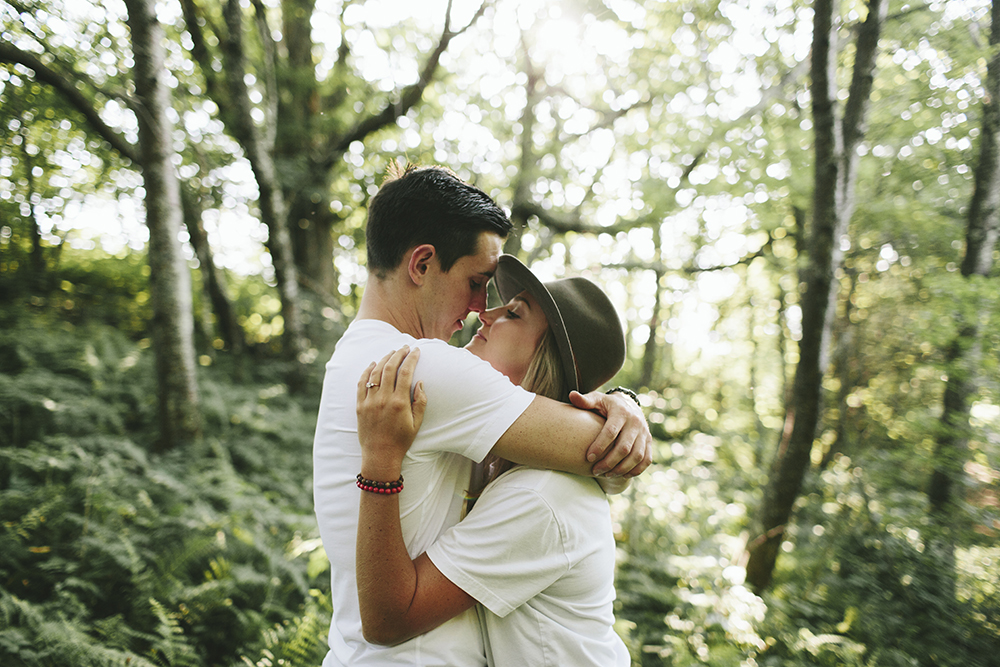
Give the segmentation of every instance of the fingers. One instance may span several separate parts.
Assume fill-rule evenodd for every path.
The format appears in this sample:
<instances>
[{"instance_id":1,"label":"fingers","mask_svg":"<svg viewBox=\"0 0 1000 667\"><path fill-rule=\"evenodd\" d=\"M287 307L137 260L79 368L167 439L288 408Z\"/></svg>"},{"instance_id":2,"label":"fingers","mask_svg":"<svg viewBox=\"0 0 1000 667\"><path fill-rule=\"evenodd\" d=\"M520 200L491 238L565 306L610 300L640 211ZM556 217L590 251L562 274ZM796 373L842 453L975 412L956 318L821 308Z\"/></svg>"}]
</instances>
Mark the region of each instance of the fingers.
<instances>
[{"instance_id":1,"label":"fingers","mask_svg":"<svg viewBox=\"0 0 1000 667\"><path fill-rule=\"evenodd\" d=\"M578 407L587 406L607 416L604 427L588 450L588 460L597 462L593 469L594 475L604 475L610 477L633 477L644 471L651 464L653 443L644 415L636 407L631 400L623 400L618 396L592 392L586 395L571 396L571 401Z\"/></svg>"},{"instance_id":2,"label":"fingers","mask_svg":"<svg viewBox=\"0 0 1000 667\"><path fill-rule=\"evenodd\" d=\"M652 443L651 438L647 439L642 432L638 431L635 438L631 443L629 453L605 475L611 477L634 477L640 474L650 465L652 458ZM624 431L619 437L624 437L627 442L632 434Z\"/></svg>"},{"instance_id":3,"label":"fingers","mask_svg":"<svg viewBox=\"0 0 1000 667\"><path fill-rule=\"evenodd\" d=\"M423 389L423 382L418 382L414 391L412 406L413 419L415 428L418 429L422 423L422 421L427 404L427 397Z\"/></svg>"},{"instance_id":4,"label":"fingers","mask_svg":"<svg viewBox=\"0 0 1000 667\"><path fill-rule=\"evenodd\" d=\"M373 370L376 366L376 362L372 362L368 366L362 373L358 381L357 390L357 402L359 403L363 401L368 391L367 386Z\"/></svg>"},{"instance_id":5,"label":"fingers","mask_svg":"<svg viewBox=\"0 0 1000 667\"><path fill-rule=\"evenodd\" d=\"M603 428L588 450L588 461L598 461L593 470L595 475L605 474L621 462L630 451L634 435L631 440L621 437L623 429L626 424L626 416L620 412L613 412L608 415Z\"/></svg>"},{"instance_id":6,"label":"fingers","mask_svg":"<svg viewBox=\"0 0 1000 667\"><path fill-rule=\"evenodd\" d=\"M359 405L369 397L373 397L377 393L385 400L396 392L405 392L407 402L409 403L414 374L420 355L419 347L412 349L408 346L403 346L397 350L390 352L377 362L370 363L359 379L357 398ZM426 405L426 396L423 403Z\"/></svg>"},{"instance_id":7,"label":"fingers","mask_svg":"<svg viewBox=\"0 0 1000 667\"><path fill-rule=\"evenodd\" d=\"M584 395L575 390L570 392L570 397L571 404L580 409L589 410L594 410L597 406L595 399L594 401L593 393Z\"/></svg>"},{"instance_id":8,"label":"fingers","mask_svg":"<svg viewBox=\"0 0 1000 667\"><path fill-rule=\"evenodd\" d=\"M397 377L400 367L410 350L409 346L404 346L384 357L379 363L373 373L374 379L369 381L378 384L382 391L392 392L395 390Z\"/></svg>"},{"instance_id":9,"label":"fingers","mask_svg":"<svg viewBox=\"0 0 1000 667\"><path fill-rule=\"evenodd\" d=\"M399 352L404 352L404 356L399 357L400 361L394 380L397 387L405 389L408 399L410 394L413 382L414 373L420 356L420 352L419 348L414 348L411 352L408 347L403 347L392 357L395 361ZM388 364L385 370L384 368L383 374L390 372L390 368Z\"/></svg>"},{"instance_id":10,"label":"fingers","mask_svg":"<svg viewBox=\"0 0 1000 667\"><path fill-rule=\"evenodd\" d=\"M614 452L609 449L623 427L629 414L626 408L608 395L598 392L593 392L583 395L572 391L570 398L574 405L581 409L593 410L604 416L606 420L603 428L588 449L587 456L589 462L599 461L610 455L614 456ZM620 461L624 454L620 454L615 458L602 462L594 468L595 475L605 473Z\"/></svg>"}]
</instances>

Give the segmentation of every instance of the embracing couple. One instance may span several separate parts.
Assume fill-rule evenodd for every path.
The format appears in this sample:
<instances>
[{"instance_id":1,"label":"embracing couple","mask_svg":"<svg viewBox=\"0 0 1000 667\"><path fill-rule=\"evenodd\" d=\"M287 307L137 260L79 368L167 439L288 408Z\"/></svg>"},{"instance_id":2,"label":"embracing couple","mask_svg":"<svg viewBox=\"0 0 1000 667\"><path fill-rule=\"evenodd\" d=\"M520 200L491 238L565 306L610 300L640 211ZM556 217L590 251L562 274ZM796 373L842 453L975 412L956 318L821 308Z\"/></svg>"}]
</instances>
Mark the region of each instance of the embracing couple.
<instances>
[{"instance_id":1,"label":"embracing couple","mask_svg":"<svg viewBox=\"0 0 1000 667\"><path fill-rule=\"evenodd\" d=\"M370 203L366 230L369 279L357 314L327 365L314 445L314 500L320 532L332 569L333 617L324 667L361 665L480 666L591 665L605 667L630 665L628 650L613 630L615 547L606 492L619 492L651 462L652 440L633 393L620 387L607 394L596 390L618 372L626 355L621 322L606 294L584 277L542 283L519 261L500 252L512 224L493 199L444 168L395 168ZM446 343L474 311L482 326L464 350ZM492 278L504 305L487 310L486 287Z\"/></svg>"}]
</instances>

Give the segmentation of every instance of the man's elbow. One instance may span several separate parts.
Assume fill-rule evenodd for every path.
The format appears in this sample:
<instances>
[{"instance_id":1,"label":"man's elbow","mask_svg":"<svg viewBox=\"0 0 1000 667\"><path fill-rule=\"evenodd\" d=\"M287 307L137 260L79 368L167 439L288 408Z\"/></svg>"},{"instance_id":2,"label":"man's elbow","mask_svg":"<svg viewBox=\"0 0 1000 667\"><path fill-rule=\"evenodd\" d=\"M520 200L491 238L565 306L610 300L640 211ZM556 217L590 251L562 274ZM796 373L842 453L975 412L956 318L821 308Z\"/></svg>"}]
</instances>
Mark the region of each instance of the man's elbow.
<instances>
[{"instance_id":1,"label":"man's elbow","mask_svg":"<svg viewBox=\"0 0 1000 667\"><path fill-rule=\"evenodd\" d=\"M365 641L371 644L389 647L397 645L411 638L412 635L407 633L405 628L402 623L382 622L366 622L362 618L362 634Z\"/></svg>"}]
</instances>

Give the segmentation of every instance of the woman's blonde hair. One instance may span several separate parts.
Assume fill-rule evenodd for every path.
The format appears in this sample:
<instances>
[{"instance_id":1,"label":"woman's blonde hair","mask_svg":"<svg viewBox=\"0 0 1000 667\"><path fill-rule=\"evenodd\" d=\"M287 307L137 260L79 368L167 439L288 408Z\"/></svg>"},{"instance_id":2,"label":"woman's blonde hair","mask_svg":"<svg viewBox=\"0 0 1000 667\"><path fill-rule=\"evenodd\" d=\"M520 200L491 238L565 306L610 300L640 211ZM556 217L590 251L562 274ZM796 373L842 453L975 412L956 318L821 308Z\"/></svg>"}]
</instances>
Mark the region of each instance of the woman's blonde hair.
<instances>
[{"instance_id":1,"label":"woman's blonde hair","mask_svg":"<svg viewBox=\"0 0 1000 667\"><path fill-rule=\"evenodd\" d=\"M535 394L563 402L568 400L568 386L558 350L555 336L552 329L548 327L529 363L520 385ZM473 498L477 498L486 485L514 466L514 463L490 453L484 460L482 465L483 473L482 480L474 484L468 495Z\"/></svg>"}]
</instances>

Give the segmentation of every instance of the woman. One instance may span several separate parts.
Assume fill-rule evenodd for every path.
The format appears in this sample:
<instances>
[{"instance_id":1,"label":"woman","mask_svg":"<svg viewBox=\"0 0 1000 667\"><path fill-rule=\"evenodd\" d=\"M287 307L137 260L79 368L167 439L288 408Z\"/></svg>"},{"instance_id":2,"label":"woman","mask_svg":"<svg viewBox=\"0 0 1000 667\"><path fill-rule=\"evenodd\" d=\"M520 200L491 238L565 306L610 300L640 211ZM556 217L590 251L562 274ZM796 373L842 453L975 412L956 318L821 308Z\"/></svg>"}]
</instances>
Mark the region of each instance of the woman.
<instances>
[{"instance_id":1,"label":"woman","mask_svg":"<svg viewBox=\"0 0 1000 667\"><path fill-rule=\"evenodd\" d=\"M615 548L607 499L601 487L592 479L494 461L490 481L467 517L414 559L403 546L396 492L402 488L401 462L420 425L426 401L419 382L411 398L411 383L419 352L402 349L367 369L358 383L358 426L363 453L357 569L362 625L368 642L393 644L429 630L479 602L489 664L497 667L533 665L630 665L627 648L613 630ZM608 297L588 279L574 278L543 284L514 257L502 256L497 269L496 285L506 305L481 314L482 326L466 348L530 391L566 402L571 391L589 392L610 379L623 364L625 343L619 319Z\"/></svg>"}]
</instances>

